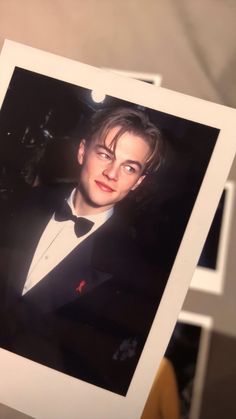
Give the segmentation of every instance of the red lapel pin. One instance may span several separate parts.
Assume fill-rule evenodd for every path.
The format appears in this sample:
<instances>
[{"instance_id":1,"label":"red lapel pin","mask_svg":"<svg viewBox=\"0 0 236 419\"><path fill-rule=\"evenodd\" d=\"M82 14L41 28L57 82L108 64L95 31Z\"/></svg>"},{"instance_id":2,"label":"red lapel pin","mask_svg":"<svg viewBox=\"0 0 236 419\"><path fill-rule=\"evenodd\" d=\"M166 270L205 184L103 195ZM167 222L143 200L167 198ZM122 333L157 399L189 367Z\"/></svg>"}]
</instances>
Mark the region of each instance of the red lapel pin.
<instances>
[{"instance_id":1,"label":"red lapel pin","mask_svg":"<svg viewBox=\"0 0 236 419\"><path fill-rule=\"evenodd\" d=\"M75 289L77 293L81 294L82 293L84 288L86 284L86 281L85 280L81 280L79 284L76 288L77 289Z\"/></svg>"}]
</instances>

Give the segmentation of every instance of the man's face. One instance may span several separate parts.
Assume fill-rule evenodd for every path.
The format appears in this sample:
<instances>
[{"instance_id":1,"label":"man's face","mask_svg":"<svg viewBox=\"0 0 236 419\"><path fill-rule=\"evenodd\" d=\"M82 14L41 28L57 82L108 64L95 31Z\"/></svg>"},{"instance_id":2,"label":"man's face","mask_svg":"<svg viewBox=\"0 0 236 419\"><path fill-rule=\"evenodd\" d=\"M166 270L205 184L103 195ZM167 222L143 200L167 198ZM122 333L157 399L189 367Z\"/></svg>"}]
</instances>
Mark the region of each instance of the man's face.
<instances>
[{"instance_id":1,"label":"man's face","mask_svg":"<svg viewBox=\"0 0 236 419\"><path fill-rule=\"evenodd\" d=\"M115 149L111 145L113 139L120 128L119 126L110 130L103 144L99 138L87 146L84 140L80 144L78 152L78 162L82 165L80 181L81 190L87 202L91 207L100 209L98 211L104 211L112 207L118 202L122 200L130 191L135 189L140 184L144 178L143 171L147 160L150 154L150 147L141 137L129 132L124 133L117 141Z\"/></svg>"}]
</instances>

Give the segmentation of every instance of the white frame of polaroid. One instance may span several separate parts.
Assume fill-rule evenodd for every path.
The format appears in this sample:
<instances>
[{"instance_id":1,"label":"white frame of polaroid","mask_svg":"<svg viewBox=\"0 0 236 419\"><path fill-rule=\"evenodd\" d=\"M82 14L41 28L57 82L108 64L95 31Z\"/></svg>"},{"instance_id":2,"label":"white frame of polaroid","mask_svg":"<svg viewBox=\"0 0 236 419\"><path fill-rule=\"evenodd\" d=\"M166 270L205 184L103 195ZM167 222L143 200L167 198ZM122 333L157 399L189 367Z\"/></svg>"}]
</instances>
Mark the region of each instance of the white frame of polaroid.
<instances>
[{"instance_id":1,"label":"white frame of polaroid","mask_svg":"<svg viewBox=\"0 0 236 419\"><path fill-rule=\"evenodd\" d=\"M103 69L105 70L114 72L122 76L124 76L136 79L141 81L152 82L153 85L156 86L161 86L162 79L162 75L158 73L150 73L140 72L136 72L125 70L119 70L117 69L104 67Z\"/></svg>"},{"instance_id":2,"label":"white frame of polaroid","mask_svg":"<svg viewBox=\"0 0 236 419\"><path fill-rule=\"evenodd\" d=\"M201 332L197 357L196 366L193 384L193 390L190 408L189 417L191 419L199 419L202 402L202 396L204 392L204 387L207 365L209 352L210 340L212 330L213 326L213 321L212 317L196 313L184 311L181 311L178 318L178 321L182 322L196 326L201 326Z\"/></svg>"},{"instance_id":3,"label":"white frame of polaroid","mask_svg":"<svg viewBox=\"0 0 236 419\"><path fill-rule=\"evenodd\" d=\"M217 258L216 269L210 269L205 267L197 266L192 279L190 286L190 288L215 294L222 294L224 289L225 275L230 235L234 209L235 186L233 181L227 181L225 185L225 197L223 213L220 233Z\"/></svg>"},{"instance_id":4,"label":"white frame of polaroid","mask_svg":"<svg viewBox=\"0 0 236 419\"><path fill-rule=\"evenodd\" d=\"M236 110L155 86L84 64L27 46L10 41L5 41L0 58L1 83L0 88L0 106L3 101L14 70L16 66L44 75L90 89L104 89L105 94L173 115L220 129L216 144L174 263L160 304L126 396L124 397L59 372L2 349L0 351L0 368L1 372L0 389L0 402L34 417L48 419L57 417L69 419L76 417L103 419L123 419L136 419L140 417L157 369L164 353L182 305L216 208L223 190L236 150L235 134L236 130Z\"/></svg>"}]
</instances>

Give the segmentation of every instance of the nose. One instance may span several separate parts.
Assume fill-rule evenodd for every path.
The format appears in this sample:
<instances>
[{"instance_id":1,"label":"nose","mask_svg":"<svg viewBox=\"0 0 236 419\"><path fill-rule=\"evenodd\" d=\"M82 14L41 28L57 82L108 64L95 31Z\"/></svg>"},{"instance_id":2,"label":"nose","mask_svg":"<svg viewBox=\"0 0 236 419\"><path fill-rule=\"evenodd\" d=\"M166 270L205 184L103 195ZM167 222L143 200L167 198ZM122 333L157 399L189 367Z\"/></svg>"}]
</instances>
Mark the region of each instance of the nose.
<instances>
[{"instance_id":1,"label":"nose","mask_svg":"<svg viewBox=\"0 0 236 419\"><path fill-rule=\"evenodd\" d=\"M118 168L115 163L114 161L112 162L110 162L103 171L103 175L107 177L109 180L113 180L117 181L118 179Z\"/></svg>"}]
</instances>

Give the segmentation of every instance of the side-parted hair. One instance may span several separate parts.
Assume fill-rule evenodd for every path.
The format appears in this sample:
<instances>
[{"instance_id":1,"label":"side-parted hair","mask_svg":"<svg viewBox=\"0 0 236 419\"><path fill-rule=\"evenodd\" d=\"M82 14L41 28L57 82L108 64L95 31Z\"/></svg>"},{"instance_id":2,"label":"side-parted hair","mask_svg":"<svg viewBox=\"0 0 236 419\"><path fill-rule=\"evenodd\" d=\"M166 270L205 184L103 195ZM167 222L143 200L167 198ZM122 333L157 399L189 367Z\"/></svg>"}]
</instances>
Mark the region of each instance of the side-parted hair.
<instances>
[{"instance_id":1,"label":"side-parted hair","mask_svg":"<svg viewBox=\"0 0 236 419\"><path fill-rule=\"evenodd\" d=\"M157 127L157 126L150 121L148 115L143 111L127 107L115 107L117 108L102 109L97 111L92 117L89 125L89 130L87 133L87 138L88 142L94 142L99 138L102 143L105 143L106 138L111 129L116 127L120 127L111 142L110 147L115 149L119 139L124 133L129 132L142 138L149 146L151 151L145 165L144 173L147 174L157 171L160 166L162 160L163 140L161 132Z\"/></svg>"}]
</instances>

